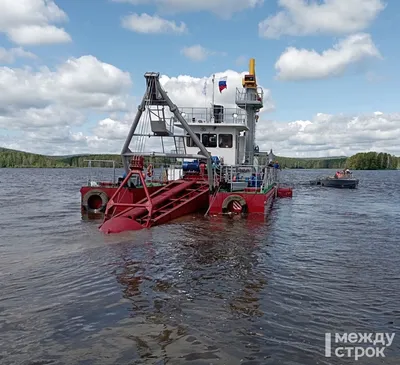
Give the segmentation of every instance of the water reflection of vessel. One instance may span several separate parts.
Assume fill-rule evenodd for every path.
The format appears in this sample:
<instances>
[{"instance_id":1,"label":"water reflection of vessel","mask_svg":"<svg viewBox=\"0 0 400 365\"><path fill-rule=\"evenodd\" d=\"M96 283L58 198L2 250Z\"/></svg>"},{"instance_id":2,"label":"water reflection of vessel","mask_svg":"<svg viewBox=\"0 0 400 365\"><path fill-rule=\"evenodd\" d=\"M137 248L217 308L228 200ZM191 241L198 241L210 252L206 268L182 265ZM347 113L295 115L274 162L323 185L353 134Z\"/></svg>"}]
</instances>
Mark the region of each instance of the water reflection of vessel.
<instances>
[{"instance_id":1,"label":"water reflection of vessel","mask_svg":"<svg viewBox=\"0 0 400 365\"><path fill-rule=\"evenodd\" d=\"M136 245L134 250L121 250L121 258L113 263L115 274L124 298L123 305L130 314L130 319L124 322L124 333L130 342L121 341L122 345L127 345L142 362L158 363L169 362L174 364L201 361L216 362L219 358L223 363L234 364L246 355L250 356L255 347L242 343L243 331L250 332L254 325L260 330L260 322L265 323L263 316L264 304L262 300L268 285L269 273L259 267L259 258L260 248L267 250L266 245L261 245L265 237L265 224L255 224L249 219L235 220L219 218L204 221L194 226L188 222L181 225L162 228L163 235L155 234L151 238L152 244L140 243L135 239ZM219 240L211 228L217 225L216 220L225 227L224 240ZM249 239L242 242L243 232ZM259 360L265 354L254 354ZM231 345L232 341L236 342L236 348ZM172 238L175 244L170 244Z\"/></svg>"},{"instance_id":2,"label":"water reflection of vessel","mask_svg":"<svg viewBox=\"0 0 400 365\"><path fill-rule=\"evenodd\" d=\"M109 182L91 183L81 188L82 208L84 212L104 212L104 221L100 228L104 233L115 233L127 230L136 230L166 223L181 216L202 210L211 215L222 214L237 214L266 213L276 197L292 197L292 189L279 186L279 169L265 161L262 165L258 159L259 149L255 144L255 129L259 111L263 106L263 90L256 84L255 61L251 58L248 74L244 76L242 89L237 88L235 100L237 107L232 109L214 103L215 76L213 79L213 99L211 108L177 108L159 82L159 73L145 73L146 90L122 150L121 156L126 175L118 181ZM151 138L160 140L159 144L149 142L152 151L146 151L145 144ZM136 137L136 147L132 148L131 143ZM155 151L157 147L162 150Z\"/></svg>"}]
</instances>

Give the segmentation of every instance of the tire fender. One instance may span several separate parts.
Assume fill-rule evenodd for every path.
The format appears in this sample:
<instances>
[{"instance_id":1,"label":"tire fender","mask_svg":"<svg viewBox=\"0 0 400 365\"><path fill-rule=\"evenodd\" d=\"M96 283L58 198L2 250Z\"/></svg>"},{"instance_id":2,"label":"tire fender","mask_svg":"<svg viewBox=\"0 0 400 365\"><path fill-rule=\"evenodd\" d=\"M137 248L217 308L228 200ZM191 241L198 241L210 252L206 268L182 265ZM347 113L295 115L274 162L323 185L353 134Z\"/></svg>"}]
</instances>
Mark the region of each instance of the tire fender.
<instances>
[{"instance_id":1,"label":"tire fender","mask_svg":"<svg viewBox=\"0 0 400 365\"><path fill-rule=\"evenodd\" d=\"M82 200L82 205L88 213L100 213L105 211L108 201L109 200L107 195L104 191L95 189L87 192L84 196ZM100 208L93 208L89 206L89 199L95 196L99 196L102 202L102 204Z\"/></svg>"},{"instance_id":2,"label":"tire fender","mask_svg":"<svg viewBox=\"0 0 400 365\"><path fill-rule=\"evenodd\" d=\"M236 201L237 202L241 205L242 209L242 213L247 213L247 204L245 200L242 196L238 195L231 195L226 198L225 199L222 204L222 212L225 213L229 213L229 206L232 202Z\"/></svg>"}]
</instances>

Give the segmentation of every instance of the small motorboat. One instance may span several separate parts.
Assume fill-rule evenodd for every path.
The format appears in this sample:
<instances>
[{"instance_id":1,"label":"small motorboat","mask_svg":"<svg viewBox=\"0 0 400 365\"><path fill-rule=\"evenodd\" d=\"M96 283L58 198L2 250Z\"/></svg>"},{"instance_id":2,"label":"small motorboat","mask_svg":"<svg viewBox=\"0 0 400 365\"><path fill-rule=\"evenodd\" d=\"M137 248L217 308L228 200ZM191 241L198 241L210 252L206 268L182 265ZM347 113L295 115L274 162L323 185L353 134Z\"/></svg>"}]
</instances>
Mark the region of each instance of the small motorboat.
<instances>
[{"instance_id":1,"label":"small motorboat","mask_svg":"<svg viewBox=\"0 0 400 365\"><path fill-rule=\"evenodd\" d=\"M352 172L348 169L342 171L337 171L333 177L327 177L318 179L311 181L311 185L318 185L328 187L340 188L355 189L358 187L359 180L353 177Z\"/></svg>"}]
</instances>

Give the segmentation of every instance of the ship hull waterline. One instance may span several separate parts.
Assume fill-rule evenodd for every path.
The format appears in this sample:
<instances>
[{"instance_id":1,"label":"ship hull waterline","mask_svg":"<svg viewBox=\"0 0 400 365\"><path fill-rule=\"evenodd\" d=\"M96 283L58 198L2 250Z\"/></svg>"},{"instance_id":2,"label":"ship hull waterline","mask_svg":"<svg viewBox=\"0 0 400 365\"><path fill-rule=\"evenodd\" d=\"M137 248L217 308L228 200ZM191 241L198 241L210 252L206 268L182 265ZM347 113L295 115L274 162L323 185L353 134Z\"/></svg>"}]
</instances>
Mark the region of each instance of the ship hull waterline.
<instances>
[{"instance_id":1,"label":"ship hull waterline","mask_svg":"<svg viewBox=\"0 0 400 365\"><path fill-rule=\"evenodd\" d=\"M266 193L256 192L222 192L215 194L208 193L197 199L177 213L168 215L160 221L160 224L164 224L174 220L191 214L208 212L209 216L226 216L239 215L247 217L252 214L259 215L268 215L270 209L276 197L283 198L292 197L292 190L288 188L278 188L278 186L272 186ZM107 198L102 201L105 205L110 198L116 193L118 187L90 187L86 186L81 188L81 211L83 219L101 219L104 215L104 210L100 203L100 197L97 195L97 206L88 206L86 196L92 194L96 195L102 192ZM137 203L145 197L145 193L143 188L138 187L133 189L129 188L125 188L124 200L128 203ZM132 231L144 228L137 223L123 219L116 229L107 233L119 233L125 231ZM151 193L157 192L163 186L147 187ZM243 199L241 206L237 210L239 201L238 196ZM122 212L124 208L122 207L113 213L118 214ZM227 200L231 200L230 204L227 204Z\"/></svg>"}]
</instances>

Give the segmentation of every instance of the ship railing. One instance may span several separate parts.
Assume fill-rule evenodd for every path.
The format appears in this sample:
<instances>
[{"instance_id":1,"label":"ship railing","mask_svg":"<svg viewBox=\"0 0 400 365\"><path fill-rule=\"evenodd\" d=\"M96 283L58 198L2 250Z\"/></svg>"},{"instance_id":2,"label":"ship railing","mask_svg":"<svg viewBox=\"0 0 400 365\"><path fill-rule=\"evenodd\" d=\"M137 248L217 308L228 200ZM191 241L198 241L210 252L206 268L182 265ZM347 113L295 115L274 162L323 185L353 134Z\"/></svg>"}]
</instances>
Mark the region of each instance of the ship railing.
<instances>
[{"instance_id":1,"label":"ship railing","mask_svg":"<svg viewBox=\"0 0 400 365\"><path fill-rule=\"evenodd\" d=\"M261 188L261 190L265 190L269 189L272 185L277 184L279 183L279 179L280 171L278 168L266 166L264 170L263 182Z\"/></svg>"},{"instance_id":2,"label":"ship railing","mask_svg":"<svg viewBox=\"0 0 400 365\"><path fill-rule=\"evenodd\" d=\"M87 167L89 170L87 181L87 185L92 187L101 186L115 186L117 182L116 179L116 169L120 167L115 160L89 159L91 160L84 160L84 162L87 162Z\"/></svg>"},{"instance_id":3,"label":"ship railing","mask_svg":"<svg viewBox=\"0 0 400 365\"><path fill-rule=\"evenodd\" d=\"M123 180L124 171L122 164L118 164L116 161L110 160L83 160L88 163L89 172L87 182L87 186L96 187L118 187ZM182 178L183 174L182 164L177 161L173 163L159 162L153 162L150 160L144 167L143 172L146 182L149 186L163 184L169 181L176 180ZM132 178L131 183L138 187L139 181L138 176L134 175Z\"/></svg>"},{"instance_id":4,"label":"ship railing","mask_svg":"<svg viewBox=\"0 0 400 365\"><path fill-rule=\"evenodd\" d=\"M260 189L260 191L265 191L275 184L279 183L279 169L273 167L256 165L222 165L219 170L219 180L224 181L229 184L232 192L236 183L250 183L250 187L256 187Z\"/></svg>"},{"instance_id":5,"label":"ship railing","mask_svg":"<svg viewBox=\"0 0 400 365\"><path fill-rule=\"evenodd\" d=\"M146 186L157 186L165 184L171 181L180 179L183 175L182 163L176 159L171 160L166 158L165 161L154 161L153 162L151 158L146 161L142 172L146 182ZM131 183L135 186L140 186L141 184L139 176L135 175L131 177ZM118 185L123 181L123 177L118 177Z\"/></svg>"},{"instance_id":6,"label":"ship railing","mask_svg":"<svg viewBox=\"0 0 400 365\"><path fill-rule=\"evenodd\" d=\"M264 93L262 88L261 87L257 87L256 93L249 93L243 88L237 88L236 90L236 94L235 98L236 102L245 103L263 102Z\"/></svg>"},{"instance_id":7,"label":"ship railing","mask_svg":"<svg viewBox=\"0 0 400 365\"><path fill-rule=\"evenodd\" d=\"M144 169L146 183L150 186L153 185L164 184L170 181L176 180L182 178L183 172L182 164L177 163L172 164L166 163L155 163L151 164L151 168L149 168L150 164ZM151 172L149 175L149 170Z\"/></svg>"},{"instance_id":8,"label":"ship railing","mask_svg":"<svg viewBox=\"0 0 400 365\"><path fill-rule=\"evenodd\" d=\"M186 107L180 108L181 114L188 123L211 123L234 124L239 124L246 125L247 119L246 113L243 109L237 108L219 108L219 106L215 106L214 108L184 108Z\"/></svg>"}]
</instances>

